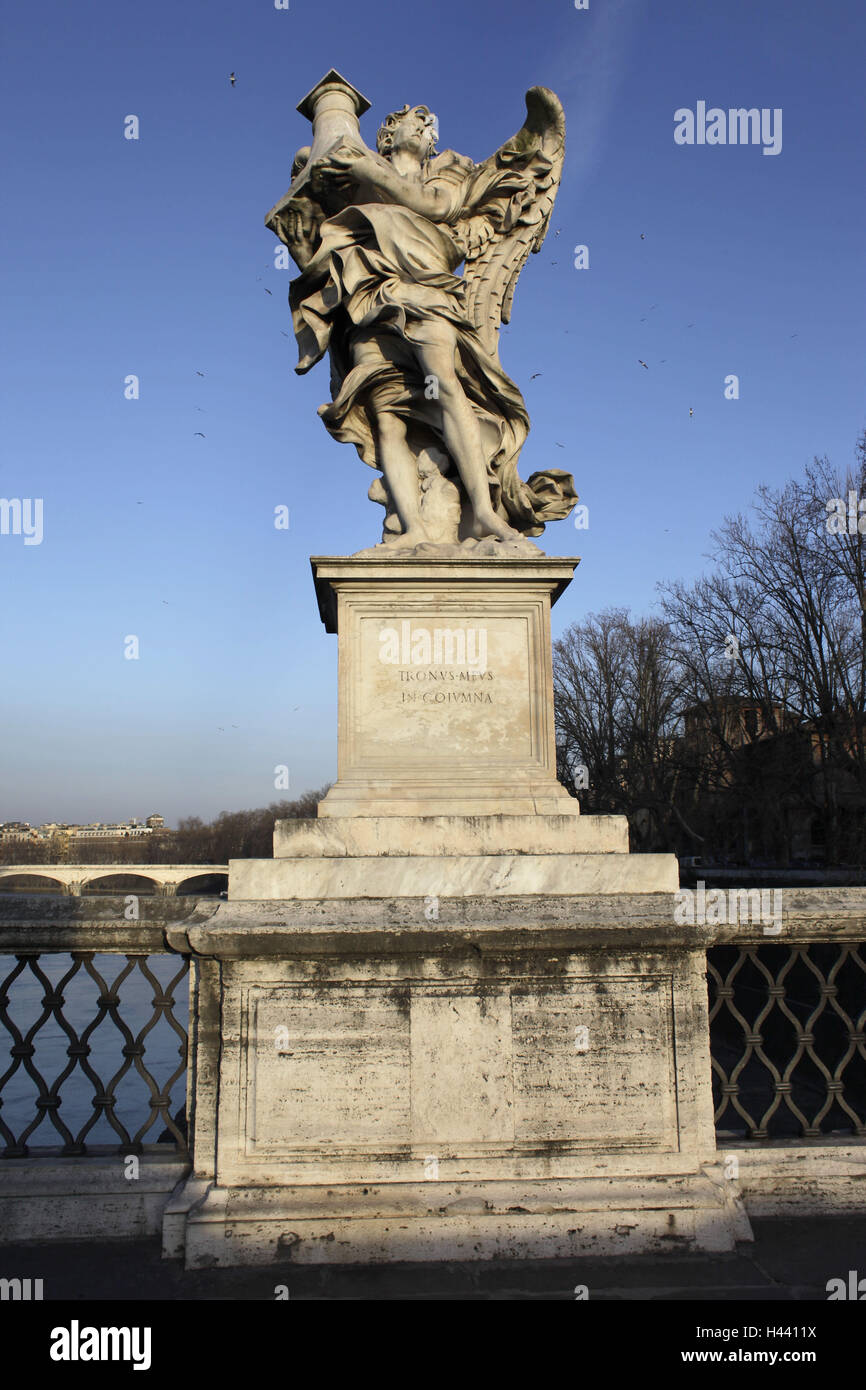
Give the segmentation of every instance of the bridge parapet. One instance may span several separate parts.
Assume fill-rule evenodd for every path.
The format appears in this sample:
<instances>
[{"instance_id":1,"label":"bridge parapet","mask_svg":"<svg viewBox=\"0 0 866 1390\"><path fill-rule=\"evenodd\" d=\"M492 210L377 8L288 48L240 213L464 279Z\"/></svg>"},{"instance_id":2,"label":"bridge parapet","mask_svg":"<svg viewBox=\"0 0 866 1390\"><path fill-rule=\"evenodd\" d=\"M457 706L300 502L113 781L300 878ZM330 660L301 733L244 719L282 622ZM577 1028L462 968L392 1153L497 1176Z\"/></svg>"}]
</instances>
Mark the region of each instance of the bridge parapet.
<instances>
[{"instance_id":1,"label":"bridge parapet","mask_svg":"<svg viewBox=\"0 0 866 1390\"><path fill-rule=\"evenodd\" d=\"M424 914L424 900L344 899L331 917L311 902L208 902L154 895L142 900L140 920L126 920L124 895L0 894L0 1055L0 1071L10 1101L25 1071L37 1088L28 1114L7 1105L0 1130L0 1245L18 1235L45 1240L164 1233L168 1242L189 1236L186 1213L169 1200L171 1188L197 1164L187 1197L201 1196L199 1169L214 1161L215 1067L207 1068L208 1054L232 1046L237 1077L239 1012L225 993L245 962L254 966L263 1034L276 1019L273 1047L262 1047L256 1064L279 1079L288 1065L279 1034L318 1037L326 1028L333 1045L310 1053L310 1096L327 1095L320 1077L331 1078L347 1114L354 1094L345 1084L346 1057L373 1038L386 1004L391 1007L391 1032L403 1024L408 976L422 1024L441 1013L442 977L432 978L414 967L437 931L447 941L449 980L457 953L466 982L458 994L464 1012L504 977L488 970L498 956L512 969L520 950L539 956L539 939L560 959L569 951L582 967L556 983L580 1004L583 1019L594 997L582 981L614 977L609 962L645 955L659 975L666 952L691 960L692 1016L674 1018L676 1045L686 1045L690 1019L698 1018L695 1083L713 1092L706 1171L753 1217L857 1213L866 1209L866 1058L862 1007L866 977L866 892L862 889L785 890L777 921L674 922L674 895L549 900L527 915L521 899L443 898L432 921ZM337 973L341 958L356 961L361 945L379 961L379 988L347 986ZM49 1012L31 1037L21 1037L15 997L43 988ZM89 1108L79 1123L74 1092L93 1087L102 1113L117 1120L108 1144L94 1136ZM587 1049L577 1033L546 1032L575 1068L594 1056L592 1018ZM64 1017L73 1069L58 1079L58 1058L39 1049ZM148 1087L131 1116L117 1106L119 1080L134 1067ZM186 997L193 1047L194 1130L188 1137L182 1084L187 1058ZM680 1150L657 1145L646 1161L673 1178ZM149 1185L126 1182L117 1155L139 1155ZM97 984L97 997L77 1006L65 984L74 977ZM309 1162L289 1126L279 1136L290 1161ZM121 1059L98 1056L92 1040L104 1034L117 1042ZM370 1149L358 1170L362 1183L376 1154ZM159 1051L158 1028L170 1030L170 1048ZM591 1161L596 1143L580 1152L581 1169ZM477 1024L500 1020L489 1005ZM294 1103L304 1115L304 1092L296 1090ZM237 1122L237 1110L225 1110L223 1123ZM540 1031L530 1020L523 1033L530 1039ZM342 1162L360 1162L352 1145ZM215 866L182 866L202 874ZM642 991L654 975L639 973Z\"/></svg>"}]
</instances>

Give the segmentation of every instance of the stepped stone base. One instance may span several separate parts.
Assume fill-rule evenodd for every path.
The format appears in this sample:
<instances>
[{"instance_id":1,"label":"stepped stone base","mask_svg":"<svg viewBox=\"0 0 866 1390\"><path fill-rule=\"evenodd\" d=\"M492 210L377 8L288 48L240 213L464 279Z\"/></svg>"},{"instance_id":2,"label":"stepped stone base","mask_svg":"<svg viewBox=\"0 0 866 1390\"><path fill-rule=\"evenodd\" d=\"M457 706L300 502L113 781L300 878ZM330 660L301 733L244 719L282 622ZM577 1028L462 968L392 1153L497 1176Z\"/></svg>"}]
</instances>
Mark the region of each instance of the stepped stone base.
<instances>
[{"instance_id":1,"label":"stepped stone base","mask_svg":"<svg viewBox=\"0 0 866 1390\"><path fill-rule=\"evenodd\" d=\"M427 1181L347 1187L327 1190L313 1188L231 1189L211 1187L187 1219L183 1238L187 1269L225 1265L285 1264L292 1265L563 1258L699 1251L731 1251L738 1241L753 1239L748 1219L739 1201L725 1192L721 1170L708 1174L634 1178L601 1177L563 1181L462 1183Z\"/></svg>"},{"instance_id":2,"label":"stepped stone base","mask_svg":"<svg viewBox=\"0 0 866 1390\"><path fill-rule=\"evenodd\" d=\"M276 821L274 836L274 858L362 857L547 854L628 853L628 825L625 816L523 815L507 814L476 816L454 814L437 816L404 816L316 818Z\"/></svg>"},{"instance_id":3,"label":"stepped stone base","mask_svg":"<svg viewBox=\"0 0 866 1390\"><path fill-rule=\"evenodd\" d=\"M624 817L523 816L509 815L473 817L457 815L432 817L348 817L277 822L273 860L233 860L230 865L229 896L231 901L256 900L491 896L670 893L678 888L678 865L673 855L629 855L627 823Z\"/></svg>"},{"instance_id":4,"label":"stepped stone base","mask_svg":"<svg viewBox=\"0 0 866 1390\"><path fill-rule=\"evenodd\" d=\"M492 855L372 856L230 861L229 898L232 902L248 900L463 897L468 896L561 895L637 893L672 893L678 886L677 860L669 855L590 854L497 854Z\"/></svg>"},{"instance_id":5,"label":"stepped stone base","mask_svg":"<svg viewBox=\"0 0 866 1390\"><path fill-rule=\"evenodd\" d=\"M335 784L319 804L318 815L321 819L378 818L410 819L429 818L445 819L455 815L469 820L480 817L492 819L502 814L523 818L543 816L577 818L581 815L578 801L552 782L533 787L516 783L493 782L485 783L455 778L452 782L441 781L433 788L420 782L397 787L365 783L358 787L349 782Z\"/></svg>"}]
</instances>

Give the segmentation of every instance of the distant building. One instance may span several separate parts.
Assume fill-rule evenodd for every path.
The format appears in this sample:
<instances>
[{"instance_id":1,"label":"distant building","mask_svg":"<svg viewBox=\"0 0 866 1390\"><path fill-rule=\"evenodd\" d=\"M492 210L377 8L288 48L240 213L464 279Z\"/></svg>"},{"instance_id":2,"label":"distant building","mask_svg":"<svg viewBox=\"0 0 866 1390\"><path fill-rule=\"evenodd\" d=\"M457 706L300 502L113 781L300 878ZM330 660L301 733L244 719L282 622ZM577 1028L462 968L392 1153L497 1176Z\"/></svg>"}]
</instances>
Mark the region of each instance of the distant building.
<instances>
[{"instance_id":1,"label":"distant building","mask_svg":"<svg viewBox=\"0 0 866 1390\"><path fill-rule=\"evenodd\" d=\"M684 747L692 752L694 770L701 770L706 778L703 805L717 807L718 816L708 835L717 850L734 854L745 863L756 857L782 863L791 858L818 863L825 861L828 810L835 806L838 819L835 850L841 861L858 859L866 831L866 798L861 771L865 737L862 716L839 712L823 721L796 720L780 706L734 696L696 704L684 711Z\"/></svg>"},{"instance_id":2,"label":"distant building","mask_svg":"<svg viewBox=\"0 0 866 1390\"><path fill-rule=\"evenodd\" d=\"M95 823L85 826L71 826L68 831L70 838L81 839L89 839L112 840L146 836L152 833L148 827L139 824L134 819L127 823Z\"/></svg>"},{"instance_id":3,"label":"distant building","mask_svg":"<svg viewBox=\"0 0 866 1390\"><path fill-rule=\"evenodd\" d=\"M36 837L36 833L27 822L12 821L0 823L0 842L27 842Z\"/></svg>"},{"instance_id":4,"label":"distant building","mask_svg":"<svg viewBox=\"0 0 866 1390\"><path fill-rule=\"evenodd\" d=\"M131 839L140 839L164 832L166 828L164 817L158 814L151 814L143 824L136 817L132 817L125 823L113 823L93 822L85 824L46 822L36 827L21 821L0 822L0 843L54 842L56 852L64 858L70 845L84 841L115 842Z\"/></svg>"}]
</instances>

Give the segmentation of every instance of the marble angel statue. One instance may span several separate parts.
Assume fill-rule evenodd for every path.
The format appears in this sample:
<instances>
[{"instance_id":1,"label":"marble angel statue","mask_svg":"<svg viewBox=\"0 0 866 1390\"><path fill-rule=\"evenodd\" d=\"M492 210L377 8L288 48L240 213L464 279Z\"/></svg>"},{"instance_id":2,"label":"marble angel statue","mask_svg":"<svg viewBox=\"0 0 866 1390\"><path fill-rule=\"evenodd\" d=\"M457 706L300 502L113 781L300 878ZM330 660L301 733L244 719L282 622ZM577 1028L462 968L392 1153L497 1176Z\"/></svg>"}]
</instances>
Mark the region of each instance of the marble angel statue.
<instances>
[{"instance_id":1,"label":"marble angel statue","mask_svg":"<svg viewBox=\"0 0 866 1390\"><path fill-rule=\"evenodd\" d=\"M517 277L530 252L541 249L560 179L564 150L564 116L557 96L541 86L526 93L527 118L520 131L480 165L452 150L436 155L436 119L425 106L406 107L385 117L373 153L351 129L319 156L305 148L295 157L292 188L266 221L290 251L301 272L291 283L289 299L299 351L298 373L306 373L329 351L332 400L318 411L333 438L354 444L362 460L382 472L368 494L387 509L382 542L391 550L457 544L491 554L530 546L526 538L540 535L546 522L567 517L577 499L571 475L554 468L520 479L517 461L530 427L523 395L502 368L498 353L499 322L508 322Z\"/></svg>"}]
</instances>

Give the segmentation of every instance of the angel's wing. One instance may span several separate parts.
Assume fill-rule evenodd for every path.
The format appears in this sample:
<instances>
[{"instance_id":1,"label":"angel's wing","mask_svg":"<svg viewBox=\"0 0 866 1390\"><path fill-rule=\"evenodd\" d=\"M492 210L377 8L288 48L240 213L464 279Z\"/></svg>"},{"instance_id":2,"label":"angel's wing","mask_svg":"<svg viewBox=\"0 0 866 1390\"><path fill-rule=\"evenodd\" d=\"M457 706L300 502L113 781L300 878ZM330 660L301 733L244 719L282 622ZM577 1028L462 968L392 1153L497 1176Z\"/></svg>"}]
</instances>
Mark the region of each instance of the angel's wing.
<instances>
[{"instance_id":1,"label":"angel's wing","mask_svg":"<svg viewBox=\"0 0 866 1390\"><path fill-rule=\"evenodd\" d=\"M516 280L530 252L539 252L546 233L560 180L564 155L565 120L562 106L555 94L544 87L532 87L526 94L527 119L519 132L475 170L461 217L453 229L465 250L465 305L486 349L495 355L500 322L509 323Z\"/></svg>"}]
</instances>

